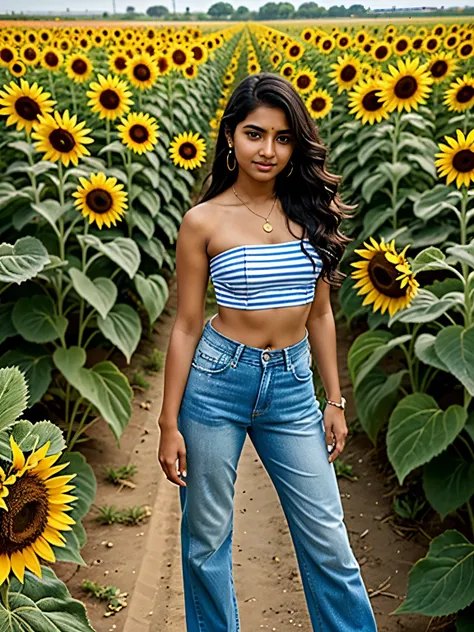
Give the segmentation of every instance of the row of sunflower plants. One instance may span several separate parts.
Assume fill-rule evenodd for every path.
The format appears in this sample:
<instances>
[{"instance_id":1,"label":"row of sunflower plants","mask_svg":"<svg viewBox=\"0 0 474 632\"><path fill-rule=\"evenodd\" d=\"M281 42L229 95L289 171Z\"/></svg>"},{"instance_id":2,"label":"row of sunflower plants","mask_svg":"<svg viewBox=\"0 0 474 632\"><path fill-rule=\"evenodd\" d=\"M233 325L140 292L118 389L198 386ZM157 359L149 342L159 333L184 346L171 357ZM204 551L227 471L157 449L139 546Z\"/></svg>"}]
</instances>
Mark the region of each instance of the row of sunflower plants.
<instances>
[{"instance_id":1,"label":"row of sunflower plants","mask_svg":"<svg viewBox=\"0 0 474 632\"><path fill-rule=\"evenodd\" d=\"M166 90L158 79L141 102L143 112L130 112L131 102L121 79L99 73L89 92L74 90L76 114L54 109L55 101L38 83L12 82L0 93L0 114L7 115L2 154L4 178L0 184L1 245L0 250L0 345L0 392L0 628L5 630L50 628L92 630L83 605L73 599L51 569L39 565L38 556L47 562L68 561L85 565L79 551L87 540L80 522L94 500L96 480L91 469L73 448L82 442L88 428L104 419L118 442L130 419L133 393L126 375L107 358L90 366L89 351L102 347L121 350L128 364L142 335L142 320L151 326L163 309L169 293L165 275L158 273L164 262L173 272L174 260L163 242L173 244L195 180L191 172L204 162L208 121L228 88L219 93L219 69L233 52L232 34L193 83L165 76ZM107 105L122 104L121 126L101 128L101 121L107 117ZM195 121L176 105L181 100L198 105L200 111ZM85 127L88 105L98 114L90 129ZM17 419L26 406L37 420L33 423ZM159 132L156 118L163 107L163 132ZM46 408L54 421L38 421ZM74 477L77 483L75 496L67 493L75 487L67 484ZM198 131L179 133L193 124ZM67 466L67 476L53 476ZM174 121L166 117L173 107ZM62 88L56 83L56 98ZM54 595L54 602L43 599Z\"/></svg>"},{"instance_id":2,"label":"row of sunflower plants","mask_svg":"<svg viewBox=\"0 0 474 632\"><path fill-rule=\"evenodd\" d=\"M473 573L474 521L471 500L473 494L474 422L471 401L474 391L474 337L473 318L474 242L472 236L471 182L474 177L474 131L470 131L469 110L474 103L473 80L467 72L447 88L433 78L434 62L421 56L401 58L389 66L390 72L374 72L371 77L361 77L349 87L347 97L334 94L336 125L323 128L331 134L331 160L354 200L359 203L354 229L354 243L346 250L345 262L359 254L360 260L349 264L357 269L345 279L340 291L341 307L349 322L366 316L369 329L354 340L348 358L358 418L374 445L385 427L387 455L401 486L416 487L420 482L427 501L443 520L449 514L457 515L463 531L448 529L432 540L427 555L416 563L408 575L407 598L393 613L418 613L430 616L457 615L457 630L468 630L469 607L474 600L474 588L464 580ZM336 84L348 63L356 72L359 62L342 57L335 66ZM440 128L445 132L445 143L440 142ZM438 182L438 177L446 177L446 184ZM438 125L441 116L445 127ZM413 257L406 256L410 247Z\"/></svg>"}]
</instances>

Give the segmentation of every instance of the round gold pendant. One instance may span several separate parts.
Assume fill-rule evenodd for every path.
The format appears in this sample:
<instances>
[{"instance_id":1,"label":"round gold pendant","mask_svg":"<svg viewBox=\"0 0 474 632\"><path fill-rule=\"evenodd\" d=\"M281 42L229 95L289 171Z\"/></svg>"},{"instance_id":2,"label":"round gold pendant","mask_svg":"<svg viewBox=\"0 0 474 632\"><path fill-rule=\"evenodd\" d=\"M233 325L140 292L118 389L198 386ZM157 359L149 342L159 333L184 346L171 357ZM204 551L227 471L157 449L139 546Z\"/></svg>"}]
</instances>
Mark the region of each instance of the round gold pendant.
<instances>
[{"instance_id":1,"label":"round gold pendant","mask_svg":"<svg viewBox=\"0 0 474 632\"><path fill-rule=\"evenodd\" d=\"M263 229L267 232L271 232L273 229L272 225L269 222L265 222L263 225Z\"/></svg>"}]
</instances>

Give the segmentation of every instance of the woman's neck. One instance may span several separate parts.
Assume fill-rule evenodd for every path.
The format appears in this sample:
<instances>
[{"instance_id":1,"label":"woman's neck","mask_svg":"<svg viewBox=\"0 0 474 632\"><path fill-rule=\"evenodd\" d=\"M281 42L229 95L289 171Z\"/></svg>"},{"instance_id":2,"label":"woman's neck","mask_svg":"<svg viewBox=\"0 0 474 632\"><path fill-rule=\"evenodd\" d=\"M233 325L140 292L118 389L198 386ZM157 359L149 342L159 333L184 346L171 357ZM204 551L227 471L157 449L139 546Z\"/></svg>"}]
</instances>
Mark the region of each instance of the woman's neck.
<instances>
[{"instance_id":1,"label":"woman's neck","mask_svg":"<svg viewBox=\"0 0 474 632\"><path fill-rule=\"evenodd\" d=\"M247 202L252 202L256 205L264 204L272 199L274 193L275 179L264 182L259 182L247 176L247 174L240 172L233 186L240 198L241 198Z\"/></svg>"}]
</instances>

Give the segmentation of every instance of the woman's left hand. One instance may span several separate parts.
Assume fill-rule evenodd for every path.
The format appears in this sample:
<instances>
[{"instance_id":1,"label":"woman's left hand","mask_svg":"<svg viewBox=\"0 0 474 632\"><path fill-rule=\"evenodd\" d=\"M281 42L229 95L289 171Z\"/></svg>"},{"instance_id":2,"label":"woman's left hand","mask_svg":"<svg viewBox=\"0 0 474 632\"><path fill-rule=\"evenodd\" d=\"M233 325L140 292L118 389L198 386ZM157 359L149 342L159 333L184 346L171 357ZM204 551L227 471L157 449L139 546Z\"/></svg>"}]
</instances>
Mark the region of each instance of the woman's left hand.
<instances>
[{"instance_id":1,"label":"woman's left hand","mask_svg":"<svg viewBox=\"0 0 474 632\"><path fill-rule=\"evenodd\" d=\"M348 430L345 418L344 410L330 404L325 407L323 418L327 446L332 446L335 442L335 446L328 459L331 464L343 450L345 442L345 438L348 434Z\"/></svg>"}]
</instances>

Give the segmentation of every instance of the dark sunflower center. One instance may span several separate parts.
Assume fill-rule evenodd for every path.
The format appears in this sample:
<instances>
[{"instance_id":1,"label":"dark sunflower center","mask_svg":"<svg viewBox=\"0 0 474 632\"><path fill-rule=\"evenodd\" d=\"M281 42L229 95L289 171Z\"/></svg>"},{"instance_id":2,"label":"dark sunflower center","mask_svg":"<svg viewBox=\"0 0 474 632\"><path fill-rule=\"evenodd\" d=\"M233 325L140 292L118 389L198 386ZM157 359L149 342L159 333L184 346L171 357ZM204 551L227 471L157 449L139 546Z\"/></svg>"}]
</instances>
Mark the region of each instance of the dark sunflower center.
<instances>
[{"instance_id":1,"label":"dark sunflower center","mask_svg":"<svg viewBox=\"0 0 474 632\"><path fill-rule=\"evenodd\" d=\"M120 102L120 99L118 95L114 90L110 89L105 89L100 93L99 100L101 104L105 109L114 110L117 108Z\"/></svg>"},{"instance_id":2,"label":"dark sunflower center","mask_svg":"<svg viewBox=\"0 0 474 632\"><path fill-rule=\"evenodd\" d=\"M447 41L447 45L450 47L455 45L456 41L457 41L455 37L449 37Z\"/></svg>"},{"instance_id":3,"label":"dark sunflower center","mask_svg":"<svg viewBox=\"0 0 474 632\"><path fill-rule=\"evenodd\" d=\"M169 65L168 61L166 57L161 57L158 61L158 66L161 73L163 73L168 69Z\"/></svg>"},{"instance_id":4,"label":"dark sunflower center","mask_svg":"<svg viewBox=\"0 0 474 632\"><path fill-rule=\"evenodd\" d=\"M79 43L82 48L87 48L88 44L88 40L87 40L84 38L80 40Z\"/></svg>"},{"instance_id":5,"label":"dark sunflower center","mask_svg":"<svg viewBox=\"0 0 474 632\"><path fill-rule=\"evenodd\" d=\"M71 151L74 147L76 143L74 138L72 134L66 130L60 128L52 131L49 136L49 140L51 144L55 150L63 153L67 153Z\"/></svg>"},{"instance_id":6,"label":"dark sunflower center","mask_svg":"<svg viewBox=\"0 0 474 632\"><path fill-rule=\"evenodd\" d=\"M407 50L406 49L409 43L405 40L401 40L397 42L396 46L396 50L401 51Z\"/></svg>"},{"instance_id":7,"label":"dark sunflower center","mask_svg":"<svg viewBox=\"0 0 474 632\"><path fill-rule=\"evenodd\" d=\"M470 55L470 54L472 51L472 45L470 44L466 44L461 47L461 55Z\"/></svg>"},{"instance_id":8,"label":"dark sunflower center","mask_svg":"<svg viewBox=\"0 0 474 632\"><path fill-rule=\"evenodd\" d=\"M383 252L377 252L371 260L368 267L368 274L375 289L386 296L393 298L399 298L405 296L407 291L408 285L403 288L400 285L400 281L396 281L396 277L400 276L400 272L396 269L395 265L387 261Z\"/></svg>"},{"instance_id":9,"label":"dark sunflower center","mask_svg":"<svg viewBox=\"0 0 474 632\"><path fill-rule=\"evenodd\" d=\"M426 45L428 50L432 50L436 48L437 44L437 40L433 38L432 38L428 40L427 45Z\"/></svg>"},{"instance_id":10,"label":"dark sunflower center","mask_svg":"<svg viewBox=\"0 0 474 632\"><path fill-rule=\"evenodd\" d=\"M383 102L377 97L376 92L379 90L372 90L365 95L362 100L362 104L365 110L372 112L379 110L383 106Z\"/></svg>"},{"instance_id":11,"label":"dark sunflower center","mask_svg":"<svg viewBox=\"0 0 474 632\"><path fill-rule=\"evenodd\" d=\"M133 73L136 79L144 82L149 80L151 75L149 67L145 64L139 63L134 68Z\"/></svg>"},{"instance_id":12,"label":"dark sunflower center","mask_svg":"<svg viewBox=\"0 0 474 632\"><path fill-rule=\"evenodd\" d=\"M445 60L438 60L432 65L431 70L432 76L438 78L443 77L446 73L448 69L448 66Z\"/></svg>"},{"instance_id":13,"label":"dark sunflower center","mask_svg":"<svg viewBox=\"0 0 474 632\"><path fill-rule=\"evenodd\" d=\"M149 136L148 129L144 126L140 124L134 124L130 129L129 133L130 137L134 142L139 143L143 143L147 141Z\"/></svg>"},{"instance_id":14,"label":"dark sunflower center","mask_svg":"<svg viewBox=\"0 0 474 632\"><path fill-rule=\"evenodd\" d=\"M196 152L196 147L192 143L186 142L180 146L179 153L181 157L187 160L191 160L196 156L197 150Z\"/></svg>"},{"instance_id":15,"label":"dark sunflower center","mask_svg":"<svg viewBox=\"0 0 474 632\"><path fill-rule=\"evenodd\" d=\"M96 188L89 192L86 197L86 201L88 206L94 213L101 214L107 213L111 209L113 202L112 197L108 191L98 188Z\"/></svg>"},{"instance_id":16,"label":"dark sunflower center","mask_svg":"<svg viewBox=\"0 0 474 632\"><path fill-rule=\"evenodd\" d=\"M439 26L436 30L435 28L435 34L439 36L442 35L443 31L444 30L440 27Z\"/></svg>"},{"instance_id":17,"label":"dark sunflower center","mask_svg":"<svg viewBox=\"0 0 474 632\"><path fill-rule=\"evenodd\" d=\"M288 76L287 77L291 76L292 72L292 69L290 67L286 67L283 72L284 76Z\"/></svg>"},{"instance_id":18,"label":"dark sunflower center","mask_svg":"<svg viewBox=\"0 0 474 632\"><path fill-rule=\"evenodd\" d=\"M184 71L186 75L192 77L194 74L193 66L191 64L190 66L186 67L185 71Z\"/></svg>"},{"instance_id":19,"label":"dark sunflower center","mask_svg":"<svg viewBox=\"0 0 474 632\"><path fill-rule=\"evenodd\" d=\"M53 67L57 66L59 61L58 56L53 51L49 51L45 56L45 62L48 66Z\"/></svg>"},{"instance_id":20,"label":"dark sunflower center","mask_svg":"<svg viewBox=\"0 0 474 632\"><path fill-rule=\"evenodd\" d=\"M356 75L356 69L353 65L349 64L342 69L341 75L341 79L345 82L351 82L354 78Z\"/></svg>"},{"instance_id":21,"label":"dark sunflower center","mask_svg":"<svg viewBox=\"0 0 474 632\"><path fill-rule=\"evenodd\" d=\"M397 81L395 88L395 95L400 99L407 99L413 96L417 89L417 82L413 76L406 76Z\"/></svg>"},{"instance_id":22,"label":"dark sunflower center","mask_svg":"<svg viewBox=\"0 0 474 632\"><path fill-rule=\"evenodd\" d=\"M348 39L345 37L341 37L339 41L339 45L342 46L347 46L348 43Z\"/></svg>"},{"instance_id":23,"label":"dark sunflower center","mask_svg":"<svg viewBox=\"0 0 474 632\"><path fill-rule=\"evenodd\" d=\"M72 69L75 73L79 75L83 75L87 71L88 67L86 62L82 59L76 59L72 64Z\"/></svg>"},{"instance_id":24,"label":"dark sunflower center","mask_svg":"<svg viewBox=\"0 0 474 632\"><path fill-rule=\"evenodd\" d=\"M9 487L9 494L5 500L9 510L0 512L0 550L10 554L23 550L37 540L47 526L48 516L48 491L43 482L34 475L25 474Z\"/></svg>"},{"instance_id":25,"label":"dark sunflower center","mask_svg":"<svg viewBox=\"0 0 474 632\"><path fill-rule=\"evenodd\" d=\"M32 61L36 59L37 55L35 49L29 47L25 49L23 54L26 60Z\"/></svg>"},{"instance_id":26,"label":"dark sunflower center","mask_svg":"<svg viewBox=\"0 0 474 632\"><path fill-rule=\"evenodd\" d=\"M114 62L115 67L120 71L124 70L126 67L126 60L122 57L117 57Z\"/></svg>"},{"instance_id":27,"label":"dark sunflower center","mask_svg":"<svg viewBox=\"0 0 474 632\"><path fill-rule=\"evenodd\" d=\"M191 49L193 53L194 59L198 61L202 59L203 55L202 49L198 46L196 46Z\"/></svg>"},{"instance_id":28,"label":"dark sunflower center","mask_svg":"<svg viewBox=\"0 0 474 632\"><path fill-rule=\"evenodd\" d=\"M412 42L412 47L414 50L418 50L421 48L422 44L422 39L420 38L421 39L417 39Z\"/></svg>"},{"instance_id":29,"label":"dark sunflower center","mask_svg":"<svg viewBox=\"0 0 474 632\"><path fill-rule=\"evenodd\" d=\"M289 54L291 57L295 57L299 54L300 50L299 46L295 45L289 49Z\"/></svg>"},{"instance_id":30,"label":"dark sunflower center","mask_svg":"<svg viewBox=\"0 0 474 632\"><path fill-rule=\"evenodd\" d=\"M0 57L3 62L10 63L13 59L14 58L13 53L10 49L6 48L5 48L0 51Z\"/></svg>"},{"instance_id":31,"label":"dark sunflower center","mask_svg":"<svg viewBox=\"0 0 474 632\"><path fill-rule=\"evenodd\" d=\"M457 152L454 157L452 163L454 168L459 172L465 173L471 171L474 167L474 153L469 149L464 149Z\"/></svg>"},{"instance_id":32,"label":"dark sunflower center","mask_svg":"<svg viewBox=\"0 0 474 632\"><path fill-rule=\"evenodd\" d=\"M322 48L325 50L327 50L331 48L331 42L329 40L325 40L322 45Z\"/></svg>"},{"instance_id":33,"label":"dark sunflower center","mask_svg":"<svg viewBox=\"0 0 474 632\"><path fill-rule=\"evenodd\" d=\"M36 120L38 116L41 112L40 108L37 102L32 99L28 96L23 96L18 98L15 102L15 109L18 115L25 120L31 121Z\"/></svg>"},{"instance_id":34,"label":"dark sunflower center","mask_svg":"<svg viewBox=\"0 0 474 632\"><path fill-rule=\"evenodd\" d=\"M186 61L186 55L183 51L179 50L173 52L172 56L173 62L177 65L183 65Z\"/></svg>"},{"instance_id":35,"label":"dark sunflower center","mask_svg":"<svg viewBox=\"0 0 474 632\"><path fill-rule=\"evenodd\" d=\"M462 87L461 87L456 96L458 102L461 103L466 103L470 101L473 97L474 95L474 89L471 85L467 85Z\"/></svg>"},{"instance_id":36,"label":"dark sunflower center","mask_svg":"<svg viewBox=\"0 0 474 632\"><path fill-rule=\"evenodd\" d=\"M22 72L22 65L18 63L14 63L12 66L12 69L13 73L18 73Z\"/></svg>"},{"instance_id":37,"label":"dark sunflower center","mask_svg":"<svg viewBox=\"0 0 474 632\"><path fill-rule=\"evenodd\" d=\"M306 89L310 84L310 79L308 75L303 75L298 78L297 83L298 87L301 89Z\"/></svg>"},{"instance_id":38,"label":"dark sunflower center","mask_svg":"<svg viewBox=\"0 0 474 632\"><path fill-rule=\"evenodd\" d=\"M375 52L376 59L382 59L387 55L388 51L387 47L385 46L378 46Z\"/></svg>"},{"instance_id":39,"label":"dark sunflower center","mask_svg":"<svg viewBox=\"0 0 474 632\"><path fill-rule=\"evenodd\" d=\"M326 103L325 99L321 97L317 97L311 101L311 106L312 110L319 112L325 109Z\"/></svg>"}]
</instances>

